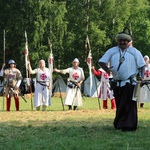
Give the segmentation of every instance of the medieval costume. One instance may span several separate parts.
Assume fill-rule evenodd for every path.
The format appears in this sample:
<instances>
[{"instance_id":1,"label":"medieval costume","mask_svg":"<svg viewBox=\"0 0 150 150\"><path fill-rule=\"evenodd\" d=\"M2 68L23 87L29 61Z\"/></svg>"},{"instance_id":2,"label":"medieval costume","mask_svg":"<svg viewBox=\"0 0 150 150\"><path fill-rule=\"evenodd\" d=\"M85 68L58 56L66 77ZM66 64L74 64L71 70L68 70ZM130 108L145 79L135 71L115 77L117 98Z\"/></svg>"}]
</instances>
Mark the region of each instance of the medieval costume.
<instances>
[{"instance_id":1,"label":"medieval costume","mask_svg":"<svg viewBox=\"0 0 150 150\"><path fill-rule=\"evenodd\" d=\"M14 96L16 111L19 111L19 96L18 98L19 93L19 89L18 89L21 83L22 76L20 71L16 68L15 67L15 61L13 60L9 60L8 64L9 64L10 67L9 68L4 70L2 68L1 72L1 76L4 76L4 92L6 95L6 108L7 106L6 110L9 111L10 111L11 99L12 96Z\"/></svg>"},{"instance_id":2,"label":"medieval costume","mask_svg":"<svg viewBox=\"0 0 150 150\"><path fill-rule=\"evenodd\" d=\"M144 75L144 78L143 85L140 89L140 96L139 100L140 104L140 107L143 107L145 101L146 102L150 102L150 69L149 58L146 54L146 56L144 56L144 59L146 63Z\"/></svg>"},{"instance_id":3,"label":"medieval costume","mask_svg":"<svg viewBox=\"0 0 150 150\"><path fill-rule=\"evenodd\" d=\"M76 57L73 62L73 67L68 68L63 70L54 69L54 71L59 72L64 74L68 73L69 75L67 86L66 93L65 102L64 100L64 105L67 105L69 108L69 110L73 108L71 107L74 106L74 111L77 107L78 106L82 106L82 98L80 88L81 84L85 78L84 75L83 69L78 66L79 62L79 61Z\"/></svg>"},{"instance_id":4,"label":"medieval costume","mask_svg":"<svg viewBox=\"0 0 150 150\"><path fill-rule=\"evenodd\" d=\"M131 36L123 32L116 36L116 41L118 42L118 46L113 47L106 51L106 52L99 61L100 65L109 75L111 71L112 72L113 78L116 85L113 90L114 91L114 95L116 102L116 115L114 121L114 127L123 131L133 131L137 129L138 118L137 115L137 103L133 98L133 93L136 83L136 75L137 75L139 70L140 70L139 74L142 82L144 75L144 70L145 62L142 55L140 51L138 51L135 47L129 46L130 41L132 40ZM106 63L110 62L110 68L108 68L106 64L108 64Z\"/></svg>"},{"instance_id":5,"label":"medieval costume","mask_svg":"<svg viewBox=\"0 0 150 150\"><path fill-rule=\"evenodd\" d=\"M93 68L93 73L97 76L101 76L101 80L100 93L99 97L103 100L103 108L106 109L108 108L107 101L108 97L111 101L111 108L114 109L116 108L116 105L115 100L113 95L113 91L111 90L110 89L109 78L112 78L112 75L107 75L109 74L102 69L96 70Z\"/></svg>"},{"instance_id":6,"label":"medieval costume","mask_svg":"<svg viewBox=\"0 0 150 150\"><path fill-rule=\"evenodd\" d=\"M30 65L29 63L29 70L31 74L37 74L37 77L36 82L37 80L34 96L34 107L36 107L36 110L40 111L40 106L42 106L42 110L44 111L46 110L46 106L49 106L50 104L50 93L49 89L52 87L49 87L50 77L50 73L49 69L45 67L45 62L44 60L40 60L39 63L39 68L32 70L31 66Z\"/></svg>"}]
</instances>

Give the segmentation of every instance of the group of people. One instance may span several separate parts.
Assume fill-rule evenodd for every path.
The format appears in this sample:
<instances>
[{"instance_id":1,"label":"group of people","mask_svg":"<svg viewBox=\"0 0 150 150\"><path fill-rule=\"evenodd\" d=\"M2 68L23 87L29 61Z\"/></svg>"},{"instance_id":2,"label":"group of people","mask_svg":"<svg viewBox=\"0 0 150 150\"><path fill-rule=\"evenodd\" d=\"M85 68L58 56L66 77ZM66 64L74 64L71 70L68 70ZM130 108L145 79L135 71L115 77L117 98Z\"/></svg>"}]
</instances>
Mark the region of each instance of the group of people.
<instances>
[{"instance_id":1,"label":"group of people","mask_svg":"<svg viewBox=\"0 0 150 150\"><path fill-rule=\"evenodd\" d=\"M69 110L72 110L70 109L76 110L78 106L82 106L81 85L85 78L83 69L79 66L79 61L76 57L73 61L72 67L66 68L68 69L59 70L56 68L53 69L54 72L56 72L64 74L68 73L69 74L68 83L67 81L66 97L63 105L67 105ZM30 62L28 62L28 67L30 74L36 74L37 84L36 82L36 87L34 95L34 106L38 111L40 110L40 106L42 106L42 110L45 111L46 107L51 105L51 99L50 90L52 90L50 86L50 76L49 69L45 67L45 61L40 59L39 63L39 67L33 70L30 64ZM16 64L14 60L9 60L8 65L9 63L9 68L5 69L4 68L5 64L2 65L2 70L1 68L0 76L4 76L4 89L6 97L6 101L7 111L10 111L11 97L14 96L16 109L18 112L19 108L19 97L18 97L20 90L19 92L19 87L21 83L22 77L21 72L16 68ZM92 67L93 73L97 76L101 76L101 80L102 84L101 85L99 98L103 99L103 108L106 109L108 108L107 101L108 97L111 101L111 108L114 109L116 108L115 100L113 95L113 91L111 90L110 89L109 80L110 76L102 69L95 71L94 66Z\"/></svg>"},{"instance_id":2,"label":"group of people","mask_svg":"<svg viewBox=\"0 0 150 150\"><path fill-rule=\"evenodd\" d=\"M107 50L103 56L99 59L99 63L102 69L97 70L92 66L93 73L97 76L101 76L101 84L100 93L99 97L103 100L103 108L106 109L108 108L107 99L110 99L111 103L111 108L116 109L116 113L114 121L114 127L119 130L126 131L136 131L138 122L137 109L137 101L134 96L136 83L137 83L137 75L139 75L139 79L141 83L141 94L141 99L149 98L149 95L144 93L150 90L148 83L144 81L150 81L150 72L149 57L147 56L143 57L139 50L132 46L132 36L124 32L120 32L115 38L118 45ZM82 106L81 85L85 78L83 69L79 67L79 60L76 58L74 58L72 67L66 69L60 70L54 67L53 71L64 74L68 73L69 75L66 92L66 96L64 101L64 105L67 105L69 110L76 110L78 106ZM49 82L50 84L50 76L49 69L45 67L45 61L40 59L39 66L37 69L32 70L30 63L28 63L29 69L30 74L37 74L37 82L34 97L34 106L38 110L40 110L40 106L42 106L42 110L46 110L46 107L50 105L51 97L50 92L51 88ZM10 109L10 100L12 95L14 95L16 107L16 110L19 110L18 88L21 82L22 76L19 70L15 66L15 61L10 59L9 63L9 68L4 70L4 64L0 73L1 76L4 76L4 82L6 90L7 111L11 110ZM113 82L113 86L110 90L110 84L111 86ZM143 107L143 103L141 100L141 107ZM146 95L146 97L143 96Z\"/></svg>"},{"instance_id":3,"label":"group of people","mask_svg":"<svg viewBox=\"0 0 150 150\"><path fill-rule=\"evenodd\" d=\"M63 70L59 70L55 67L53 71L65 74L68 73L69 75L66 92L67 94L65 99L64 104L68 106L69 110L73 109L76 110L78 106L82 106L82 98L81 94L80 87L85 78L84 75L83 69L79 67L79 61L76 57L73 61L73 66ZM28 62L28 67L30 74L36 74L37 78L36 85L34 96L34 107L39 111L41 106L42 106L42 110L45 111L47 106L51 106L51 97L50 92L51 94L52 87L50 87L50 73L49 69L45 67L45 61L40 59L39 63L39 67L33 70L30 64L30 62ZM21 72L16 68L16 64L14 60L9 60L8 64L10 68L4 69L5 65L3 63L2 68L0 72L0 76L4 76L4 92L6 96L6 110L10 112L11 97L14 96L15 101L16 111L19 111L19 87L21 83L22 77Z\"/></svg>"}]
</instances>

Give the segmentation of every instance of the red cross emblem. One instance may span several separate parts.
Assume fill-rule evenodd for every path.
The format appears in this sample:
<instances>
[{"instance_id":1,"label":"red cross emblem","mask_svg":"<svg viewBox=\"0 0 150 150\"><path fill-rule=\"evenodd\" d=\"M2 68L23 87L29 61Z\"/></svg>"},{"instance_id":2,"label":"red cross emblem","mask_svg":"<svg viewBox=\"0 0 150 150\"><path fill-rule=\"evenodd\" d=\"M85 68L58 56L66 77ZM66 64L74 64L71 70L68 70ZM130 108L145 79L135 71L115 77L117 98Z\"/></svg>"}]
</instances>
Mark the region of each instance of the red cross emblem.
<instances>
[{"instance_id":1,"label":"red cross emblem","mask_svg":"<svg viewBox=\"0 0 150 150\"><path fill-rule=\"evenodd\" d=\"M109 75L106 73L104 73L104 78L107 79L109 78Z\"/></svg>"},{"instance_id":2,"label":"red cross emblem","mask_svg":"<svg viewBox=\"0 0 150 150\"><path fill-rule=\"evenodd\" d=\"M44 74L41 74L40 77L43 81L44 80L48 77Z\"/></svg>"},{"instance_id":3,"label":"red cross emblem","mask_svg":"<svg viewBox=\"0 0 150 150\"><path fill-rule=\"evenodd\" d=\"M144 74L147 78L148 77L150 76L150 71L148 70L146 70Z\"/></svg>"},{"instance_id":4,"label":"red cross emblem","mask_svg":"<svg viewBox=\"0 0 150 150\"><path fill-rule=\"evenodd\" d=\"M14 75L13 74L9 74L9 79L13 79Z\"/></svg>"},{"instance_id":5,"label":"red cross emblem","mask_svg":"<svg viewBox=\"0 0 150 150\"><path fill-rule=\"evenodd\" d=\"M53 58L49 58L48 61L51 65L53 62Z\"/></svg>"},{"instance_id":6,"label":"red cross emblem","mask_svg":"<svg viewBox=\"0 0 150 150\"><path fill-rule=\"evenodd\" d=\"M87 63L90 64L91 62L91 58L87 58Z\"/></svg>"},{"instance_id":7,"label":"red cross emblem","mask_svg":"<svg viewBox=\"0 0 150 150\"><path fill-rule=\"evenodd\" d=\"M71 76L75 79L73 80L77 80L79 77L78 73L75 73Z\"/></svg>"}]
</instances>

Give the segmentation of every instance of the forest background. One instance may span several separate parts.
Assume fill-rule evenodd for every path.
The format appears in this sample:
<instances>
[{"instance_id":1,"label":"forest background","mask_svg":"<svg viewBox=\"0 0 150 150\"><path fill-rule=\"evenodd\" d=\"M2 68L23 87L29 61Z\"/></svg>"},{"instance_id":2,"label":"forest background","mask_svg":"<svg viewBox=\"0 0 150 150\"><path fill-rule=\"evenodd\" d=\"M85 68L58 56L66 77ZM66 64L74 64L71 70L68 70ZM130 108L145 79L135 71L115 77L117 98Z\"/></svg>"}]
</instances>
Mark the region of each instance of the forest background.
<instances>
[{"instance_id":1,"label":"forest background","mask_svg":"<svg viewBox=\"0 0 150 150\"><path fill-rule=\"evenodd\" d=\"M25 65L24 56L26 39L25 38L25 31L27 32L29 48L29 54L32 68L37 68L39 60L43 59L47 62L50 51L48 41L48 37L52 44L53 53L56 67L59 68L64 69L71 66L74 58L77 57L80 61L80 66L84 69L86 77L88 76L88 68L86 62L88 51L85 46L86 37L88 35L90 42L92 53L93 62L97 69L99 67L97 63L99 59L105 52L110 47L117 45L116 41L114 39L117 34L122 31L125 26L131 29L133 38L134 46L141 51L143 55L150 55L150 0L4 0L0 0L0 65L6 60L6 65L9 59L14 59L16 62L18 70L19 68L25 78ZM5 56L4 53L4 29L5 31Z\"/></svg>"}]
</instances>

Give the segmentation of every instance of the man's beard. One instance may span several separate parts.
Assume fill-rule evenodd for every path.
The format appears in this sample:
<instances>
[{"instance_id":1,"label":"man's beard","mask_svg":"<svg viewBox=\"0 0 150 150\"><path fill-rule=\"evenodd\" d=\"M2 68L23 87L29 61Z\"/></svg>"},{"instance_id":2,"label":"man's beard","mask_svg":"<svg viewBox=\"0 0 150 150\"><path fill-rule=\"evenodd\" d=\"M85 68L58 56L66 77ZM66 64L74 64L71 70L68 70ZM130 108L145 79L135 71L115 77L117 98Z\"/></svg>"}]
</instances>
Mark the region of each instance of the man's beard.
<instances>
[{"instance_id":1,"label":"man's beard","mask_svg":"<svg viewBox=\"0 0 150 150\"><path fill-rule=\"evenodd\" d=\"M121 49L126 49L128 47L128 43L120 43L119 46Z\"/></svg>"}]
</instances>

